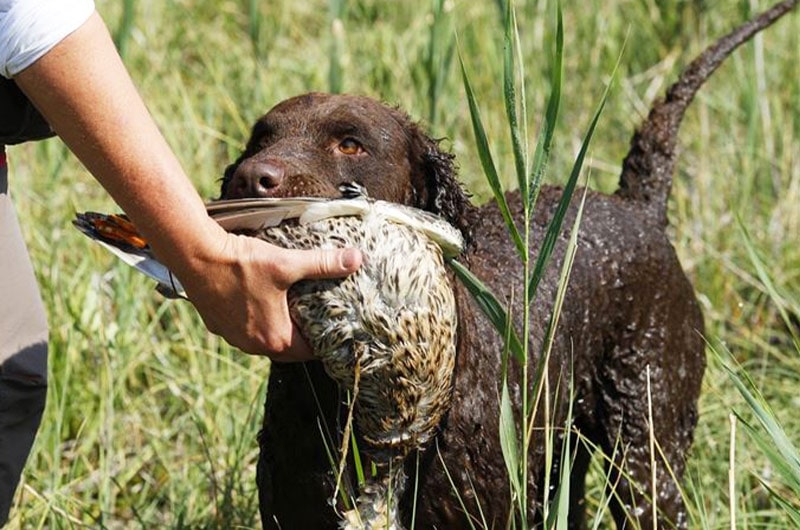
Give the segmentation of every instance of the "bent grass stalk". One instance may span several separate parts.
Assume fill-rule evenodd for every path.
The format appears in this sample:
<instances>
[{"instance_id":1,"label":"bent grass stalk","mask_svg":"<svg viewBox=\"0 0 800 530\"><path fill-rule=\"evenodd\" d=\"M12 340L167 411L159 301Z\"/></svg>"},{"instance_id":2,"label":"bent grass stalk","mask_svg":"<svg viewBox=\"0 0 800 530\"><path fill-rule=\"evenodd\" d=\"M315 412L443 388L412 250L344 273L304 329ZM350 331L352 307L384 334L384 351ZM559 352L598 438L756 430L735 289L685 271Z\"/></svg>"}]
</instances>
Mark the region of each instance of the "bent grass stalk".
<instances>
[{"instance_id":1,"label":"bent grass stalk","mask_svg":"<svg viewBox=\"0 0 800 530\"><path fill-rule=\"evenodd\" d=\"M651 384L651 366L647 363L646 370L646 381L648 425L649 448L649 452L651 471L651 505L653 530L657 530L658 521L657 496L657 465L655 451L655 427L653 419L652 393Z\"/></svg>"},{"instance_id":2,"label":"bent grass stalk","mask_svg":"<svg viewBox=\"0 0 800 530\"><path fill-rule=\"evenodd\" d=\"M729 487L729 500L730 522L730 530L736 530L736 492L735 469L736 437L736 417L733 413L729 415L730 429L729 454L729 473L728 477Z\"/></svg>"}]
</instances>

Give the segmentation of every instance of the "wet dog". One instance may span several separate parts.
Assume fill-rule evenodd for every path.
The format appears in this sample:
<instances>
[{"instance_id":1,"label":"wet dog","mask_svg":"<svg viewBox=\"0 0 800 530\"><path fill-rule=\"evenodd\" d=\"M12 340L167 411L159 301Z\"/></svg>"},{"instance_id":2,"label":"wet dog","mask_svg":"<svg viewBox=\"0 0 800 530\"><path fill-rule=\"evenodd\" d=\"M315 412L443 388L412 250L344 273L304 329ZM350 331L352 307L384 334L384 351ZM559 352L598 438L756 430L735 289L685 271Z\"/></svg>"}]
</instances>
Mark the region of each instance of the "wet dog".
<instances>
[{"instance_id":1,"label":"wet dog","mask_svg":"<svg viewBox=\"0 0 800 530\"><path fill-rule=\"evenodd\" d=\"M563 427L571 398L573 404L572 447L577 449L572 465L570 527L582 527L584 480L594 446L609 456L610 506L619 529L633 520L644 529L653 527L652 484L654 479L659 528L686 527L688 521L679 486L697 419L697 401L705 365L702 316L690 284L665 233L667 205L675 159L676 136L682 117L697 90L732 50L792 8L797 0L784 2L725 37L701 54L684 72L636 133L622 169L619 191L612 195L588 192L578 239L578 249L549 364L551 418L555 425ZM226 170L221 198L310 196L339 197L342 184L357 183L373 198L410 205L436 213L461 229L471 243L463 261L496 293L517 302L512 314L520 315L522 268L496 205L473 206L457 181L453 158L404 113L365 97L314 93L292 98L277 105L257 122L243 154ZM407 473L418 480L416 495L411 487L400 505L407 523L414 502L417 528L467 528L471 519L477 526L504 527L511 511L509 483L499 441L499 387L503 340L460 284L455 288L458 321L457 350L452 406L433 445L407 463ZM266 528L336 528L338 518L331 500L335 486L334 470L320 433L337 432L347 411L342 394L317 362L272 366L262 435L258 477L263 522ZM541 283L531 314L531 363L536 364L551 311L567 237L557 242L551 267ZM543 492L557 483L545 484L544 444L535 432L529 460L529 520L540 520ZM533 259L563 191L545 186L535 207ZM520 195L511 192L507 197L514 217L522 219ZM513 375L510 392L518 408L522 391ZM577 210L573 204L563 226L571 226ZM651 432L661 450L651 456Z\"/></svg>"}]
</instances>

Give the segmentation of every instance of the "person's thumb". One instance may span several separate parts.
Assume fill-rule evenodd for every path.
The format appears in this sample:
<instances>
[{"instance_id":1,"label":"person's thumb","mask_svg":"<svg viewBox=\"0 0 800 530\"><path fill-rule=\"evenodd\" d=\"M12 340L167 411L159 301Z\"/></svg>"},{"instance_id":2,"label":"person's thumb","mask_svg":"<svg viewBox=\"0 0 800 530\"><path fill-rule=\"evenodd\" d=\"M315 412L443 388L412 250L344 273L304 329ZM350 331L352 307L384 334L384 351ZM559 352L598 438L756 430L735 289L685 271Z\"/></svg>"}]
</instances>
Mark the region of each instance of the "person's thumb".
<instances>
[{"instance_id":1,"label":"person's thumb","mask_svg":"<svg viewBox=\"0 0 800 530\"><path fill-rule=\"evenodd\" d=\"M296 251L293 260L291 283L305 279L315 279L338 278L346 276L356 271L361 265L363 257L360 251L354 248L349 249Z\"/></svg>"}]
</instances>

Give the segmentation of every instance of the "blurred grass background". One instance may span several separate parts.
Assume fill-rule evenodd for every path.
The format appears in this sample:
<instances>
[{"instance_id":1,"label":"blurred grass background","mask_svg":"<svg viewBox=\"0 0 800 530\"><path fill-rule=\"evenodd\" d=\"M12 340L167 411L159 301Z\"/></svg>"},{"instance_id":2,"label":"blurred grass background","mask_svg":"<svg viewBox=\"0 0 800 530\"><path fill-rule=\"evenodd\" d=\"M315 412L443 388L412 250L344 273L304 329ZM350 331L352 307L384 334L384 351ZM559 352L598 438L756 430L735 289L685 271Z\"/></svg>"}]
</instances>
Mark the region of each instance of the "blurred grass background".
<instances>
[{"instance_id":1,"label":"blurred grass background","mask_svg":"<svg viewBox=\"0 0 800 530\"><path fill-rule=\"evenodd\" d=\"M243 355L207 333L188 304L164 301L146 280L124 268L70 227L73 212L117 208L57 139L10 149L10 185L43 291L51 325L50 394L45 418L8 528L259 528L255 486L256 439L270 363ZM465 96L449 51L456 32L498 163L509 185L514 181L510 142L504 127L501 50L503 2L337 0L325 1L96 0L135 80L161 128L203 196L215 197L224 166L238 154L255 119L280 100L309 90L338 90L369 95L402 107L456 152L462 178L479 202L489 199L473 144ZM671 236L697 291L706 317L708 341L743 364L795 445L800 441L800 417L791 412L800 405L800 353L790 334L798 332L800 286L800 14L791 14L735 54L702 90L686 118L680 136L681 153L671 204ZM565 3L564 94L549 171L551 182L563 182L626 36L628 41L618 75L593 141L588 166L593 187L612 191L633 130L682 67L712 40L771 3L764 0L591 0ZM730 528L728 483L731 410L747 416L747 407L716 356L710 355L686 485L693 527ZM734 461L736 518L741 528L788 528L791 522L761 483L786 492L758 445L739 433ZM554 26L553 5L542 0L517 3L533 132L546 103ZM748 246L761 257L776 288L771 295L753 265ZM591 510L600 495L596 484L588 502ZM736 218L749 232L747 244ZM791 316L782 320L778 305Z\"/></svg>"}]
</instances>

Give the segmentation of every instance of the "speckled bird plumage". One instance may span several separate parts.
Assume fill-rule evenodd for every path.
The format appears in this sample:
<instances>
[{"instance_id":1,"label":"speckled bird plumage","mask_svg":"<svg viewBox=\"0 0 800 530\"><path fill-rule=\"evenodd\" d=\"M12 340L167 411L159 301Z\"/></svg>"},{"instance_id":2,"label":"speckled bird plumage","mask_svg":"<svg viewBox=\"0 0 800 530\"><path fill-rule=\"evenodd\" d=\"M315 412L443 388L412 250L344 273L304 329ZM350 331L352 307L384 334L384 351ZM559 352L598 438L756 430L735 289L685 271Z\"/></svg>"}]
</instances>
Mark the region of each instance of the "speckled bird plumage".
<instances>
[{"instance_id":1,"label":"speckled bird plumage","mask_svg":"<svg viewBox=\"0 0 800 530\"><path fill-rule=\"evenodd\" d=\"M291 249L324 249L354 247L361 249L365 261L357 272L343 279L300 281L290 289L288 298L291 315L328 374L355 397L353 416L360 437L367 445L358 449L367 453L378 466L379 473L362 489L358 511L343 516L342 528L399 528L394 500L403 489L402 458L431 439L449 406L455 357L456 307L443 252L452 257L462 246L459 232L431 214L410 208L361 198L327 201L312 199L221 201L209 209L227 229ZM76 226L120 256L134 255L133 265L158 280L164 288L180 291L180 287L166 269L154 275L150 256L147 248L126 247L97 230L98 219L110 219L98 214L80 214ZM283 208L289 214L265 215L265 211Z\"/></svg>"},{"instance_id":2,"label":"speckled bird plumage","mask_svg":"<svg viewBox=\"0 0 800 530\"><path fill-rule=\"evenodd\" d=\"M355 412L356 423L373 454L380 449L402 454L428 440L439 422L449 395L455 351L455 303L439 246L419 232L388 221L375 209L363 217L335 217L304 225L293 223L248 234L286 248L328 248L354 246L361 249L366 259L359 271L344 279L299 282L290 290L289 303L292 316L329 374L343 387L353 390L355 369L359 364L360 380Z\"/></svg>"}]
</instances>

